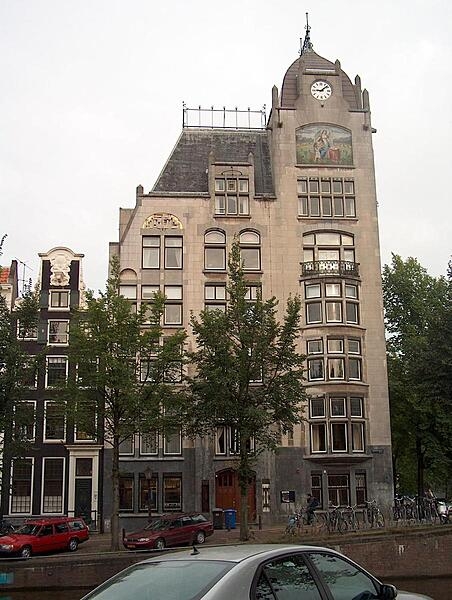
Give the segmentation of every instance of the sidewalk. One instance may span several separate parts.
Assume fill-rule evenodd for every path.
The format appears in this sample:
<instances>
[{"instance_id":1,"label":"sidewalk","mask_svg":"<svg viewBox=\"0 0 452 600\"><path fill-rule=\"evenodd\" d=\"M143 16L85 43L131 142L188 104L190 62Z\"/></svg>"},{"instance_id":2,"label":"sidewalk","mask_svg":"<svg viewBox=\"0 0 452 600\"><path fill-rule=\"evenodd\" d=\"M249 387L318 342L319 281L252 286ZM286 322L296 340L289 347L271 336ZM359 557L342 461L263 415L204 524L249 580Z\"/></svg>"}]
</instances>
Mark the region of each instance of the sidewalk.
<instances>
[{"instance_id":1,"label":"sidewalk","mask_svg":"<svg viewBox=\"0 0 452 600\"><path fill-rule=\"evenodd\" d=\"M106 533L100 534L96 533L92 533L88 541L80 545L77 554L98 554L110 551L111 539L110 533ZM222 545L239 543L240 532L239 527L228 531L227 529L215 530L212 536L206 539L205 545ZM250 540L259 543L265 543L279 535L283 536L284 527L281 525L260 530L253 527L250 531ZM131 552L124 548L120 542L120 550L126 552Z\"/></svg>"}]
</instances>

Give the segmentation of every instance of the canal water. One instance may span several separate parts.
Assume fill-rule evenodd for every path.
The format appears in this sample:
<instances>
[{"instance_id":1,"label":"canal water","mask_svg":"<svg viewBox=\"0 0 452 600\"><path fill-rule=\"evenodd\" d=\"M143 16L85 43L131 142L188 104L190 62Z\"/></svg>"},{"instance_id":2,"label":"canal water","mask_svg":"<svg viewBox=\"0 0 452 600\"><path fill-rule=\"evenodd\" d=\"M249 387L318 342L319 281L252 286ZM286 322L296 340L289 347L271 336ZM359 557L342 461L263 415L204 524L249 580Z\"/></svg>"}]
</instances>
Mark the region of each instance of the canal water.
<instances>
[{"instance_id":1,"label":"canal water","mask_svg":"<svg viewBox=\"0 0 452 600\"><path fill-rule=\"evenodd\" d=\"M399 580L390 580L399 589L414 592L426 594L435 600L451 600L452 596L452 576L445 578L401 579ZM88 590L84 589L72 590L50 591L43 592L39 590L27 592L8 592L0 589L0 600L80 600Z\"/></svg>"}]
</instances>

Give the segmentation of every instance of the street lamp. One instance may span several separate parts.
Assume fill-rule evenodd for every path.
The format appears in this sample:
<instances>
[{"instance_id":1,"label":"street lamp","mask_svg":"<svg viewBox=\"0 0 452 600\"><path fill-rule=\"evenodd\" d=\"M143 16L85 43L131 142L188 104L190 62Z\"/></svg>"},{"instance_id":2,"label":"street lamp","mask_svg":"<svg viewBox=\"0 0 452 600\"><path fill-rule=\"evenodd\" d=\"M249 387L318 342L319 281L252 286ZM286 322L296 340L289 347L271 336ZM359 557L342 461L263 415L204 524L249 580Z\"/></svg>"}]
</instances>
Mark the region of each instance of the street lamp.
<instances>
[{"instance_id":1,"label":"street lamp","mask_svg":"<svg viewBox=\"0 0 452 600\"><path fill-rule=\"evenodd\" d=\"M148 515L148 519L150 523L152 516L152 492L151 488L152 476L152 471L149 465L148 465L144 471L144 473L147 483L147 495Z\"/></svg>"}]
</instances>

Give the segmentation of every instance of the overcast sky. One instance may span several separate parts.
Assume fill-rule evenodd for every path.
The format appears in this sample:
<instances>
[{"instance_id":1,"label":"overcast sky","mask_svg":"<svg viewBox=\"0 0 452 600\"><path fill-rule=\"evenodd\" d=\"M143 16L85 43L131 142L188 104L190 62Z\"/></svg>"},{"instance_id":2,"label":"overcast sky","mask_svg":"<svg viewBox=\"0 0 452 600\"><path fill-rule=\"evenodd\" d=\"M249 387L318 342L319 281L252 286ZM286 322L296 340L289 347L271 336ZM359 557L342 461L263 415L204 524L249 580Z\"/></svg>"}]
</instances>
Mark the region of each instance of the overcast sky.
<instances>
[{"instance_id":1,"label":"overcast sky","mask_svg":"<svg viewBox=\"0 0 452 600\"><path fill-rule=\"evenodd\" d=\"M109 241L117 241L119 208L135 206L135 188L139 183L149 192L182 130L182 101L189 106L258 108L271 103L271 88L275 83L280 90L285 71L298 56L299 38L304 35L305 14L308 10L314 51L332 61L338 59L352 80L358 73L370 95L378 192L382 262L389 263L391 252L414 257L434 276L445 274L452 249L452 199L449 189L452 184L452 3L448 0L360 0L330 1L209 0L0 0L0 236L7 234L1 263L8 266L14 257L28 265L20 273L37 280L38 254L59 245L84 254L84 280L89 289L105 288Z\"/></svg>"}]
</instances>

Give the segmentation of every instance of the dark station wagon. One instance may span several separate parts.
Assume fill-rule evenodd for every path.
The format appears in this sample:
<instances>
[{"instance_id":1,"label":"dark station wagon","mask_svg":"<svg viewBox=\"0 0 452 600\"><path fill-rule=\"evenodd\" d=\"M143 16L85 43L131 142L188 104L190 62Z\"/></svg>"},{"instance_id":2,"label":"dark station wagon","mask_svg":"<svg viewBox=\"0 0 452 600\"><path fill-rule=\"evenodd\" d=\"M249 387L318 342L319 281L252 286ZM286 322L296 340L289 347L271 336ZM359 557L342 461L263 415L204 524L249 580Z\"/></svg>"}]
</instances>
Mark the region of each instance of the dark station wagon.
<instances>
[{"instance_id":1,"label":"dark station wagon","mask_svg":"<svg viewBox=\"0 0 452 600\"><path fill-rule=\"evenodd\" d=\"M193 543L202 544L208 536L212 535L213 531L213 524L200 513L193 513L185 514L170 514L164 515L150 523L141 530L126 534L123 539L123 544L125 548L133 550L144 549L162 549L168 546L174 546L185 545Z\"/></svg>"}]
</instances>

